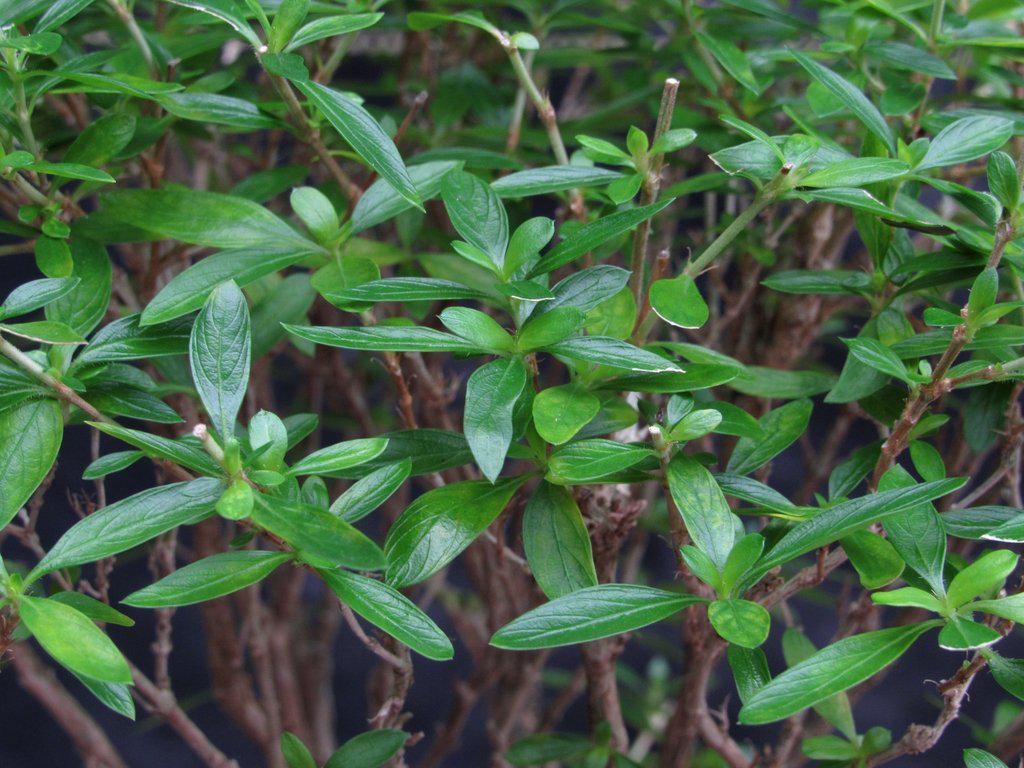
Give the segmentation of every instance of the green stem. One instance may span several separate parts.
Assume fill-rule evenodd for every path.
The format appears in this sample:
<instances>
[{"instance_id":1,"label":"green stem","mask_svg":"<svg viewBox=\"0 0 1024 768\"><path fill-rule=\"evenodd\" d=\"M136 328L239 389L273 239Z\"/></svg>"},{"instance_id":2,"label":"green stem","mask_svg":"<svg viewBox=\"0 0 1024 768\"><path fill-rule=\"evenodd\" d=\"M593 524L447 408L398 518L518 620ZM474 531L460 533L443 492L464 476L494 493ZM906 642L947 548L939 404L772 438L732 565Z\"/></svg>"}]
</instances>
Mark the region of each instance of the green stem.
<instances>
[{"instance_id":1,"label":"green stem","mask_svg":"<svg viewBox=\"0 0 1024 768\"><path fill-rule=\"evenodd\" d=\"M569 158L557 122L557 117L550 99L541 93L517 48L509 41L502 41L518 79L536 108L545 127L555 157L559 165L569 165Z\"/></svg>"},{"instance_id":2,"label":"green stem","mask_svg":"<svg viewBox=\"0 0 1024 768\"><path fill-rule=\"evenodd\" d=\"M774 198L770 195L764 194L764 189L754 199L752 203L734 219L718 237L702 252L699 257L689 264L684 271L685 276L696 277L717 257L721 254L764 208L771 203Z\"/></svg>"},{"instance_id":3,"label":"green stem","mask_svg":"<svg viewBox=\"0 0 1024 768\"><path fill-rule=\"evenodd\" d=\"M129 34L138 47L152 79L156 80L160 79L155 59L148 41L145 37L130 9L119 0L108 0L109 4L125 26Z\"/></svg>"},{"instance_id":4,"label":"green stem","mask_svg":"<svg viewBox=\"0 0 1024 768\"><path fill-rule=\"evenodd\" d=\"M932 11L928 36L930 47L934 48L943 25L943 18L945 7L945 0L933 0Z\"/></svg>"},{"instance_id":5,"label":"green stem","mask_svg":"<svg viewBox=\"0 0 1024 768\"><path fill-rule=\"evenodd\" d=\"M54 391L59 398L74 405L87 414L92 420L112 424L117 423L99 411L65 384L50 374L38 363L4 338L0 336L0 353L42 384Z\"/></svg>"}]
</instances>

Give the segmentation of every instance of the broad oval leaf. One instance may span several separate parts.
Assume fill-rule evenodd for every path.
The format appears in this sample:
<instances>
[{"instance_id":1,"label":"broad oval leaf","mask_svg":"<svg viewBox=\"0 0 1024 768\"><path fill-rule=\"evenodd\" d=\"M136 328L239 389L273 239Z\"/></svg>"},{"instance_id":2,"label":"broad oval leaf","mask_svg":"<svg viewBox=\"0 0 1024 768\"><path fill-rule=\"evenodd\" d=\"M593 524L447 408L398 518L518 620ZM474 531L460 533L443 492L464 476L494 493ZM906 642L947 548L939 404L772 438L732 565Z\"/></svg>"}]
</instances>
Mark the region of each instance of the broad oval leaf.
<instances>
[{"instance_id":1,"label":"broad oval leaf","mask_svg":"<svg viewBox=\"0 0 1024 768\"><path fill-rule=\"evenodd\" d=\"M0 412L0 476L3 480L0 484L0 527L6 526L29 499L49 472L55 461L63 438L63 421L60 404L51 397L29 401Z\"/></svg>"},{"instance_id":2,"label":"broad oval leaf","mask_svg":"<svg viewBox=\"0 0 1024 768\"><path fill-rule=\"evenodd\" d=\"M21 620L44 649L60 664L75 673L91 679L108 683L132 683L132 675L127 663L112 641L87 617L73 608L58 601L25 596L19 598L18 609Z\"/></svg>"},{"instance_id":3,"label":"broad oval leaf","mask_svg":"<svg viewBox=\"0 0 1024 768\"><path fill-rule=\"evenodd\" d=\"M574 591L598 585L589 535L580 511L570 492L564 488L542 481L535 490L524 511L522 526L523 543L530 569L542 590L549 599L557 598Z\"/></svg>"},{"instance_id":4,"label":"broad oval leaf","mask_svg":"<svg viewBox=\"0 0 1024 768\"><path fill-rule=\"evenodd\" d=\"M234 282L229 281L218 286L209 296L192 329L189 347L189 357L195 385L204 406L218 432L224 439L233 434L235 421L247 390L251 361L251 332L249 310L245 296Z\"/></svg>"},{"instance_id":5,"label":"broad oval leaf","mask_svg":"<svg viewBox=\"0 0 1024 768\"><path fill-rule=\"evenodd\" d=\"M422 581L448 564L481 534L501 513L524 478L513 478L492 484L487 481L467 481L433 489L415 499L389 530L384 548L387 561L387 582L398 589Z\"/></svg>"}]
</instances>

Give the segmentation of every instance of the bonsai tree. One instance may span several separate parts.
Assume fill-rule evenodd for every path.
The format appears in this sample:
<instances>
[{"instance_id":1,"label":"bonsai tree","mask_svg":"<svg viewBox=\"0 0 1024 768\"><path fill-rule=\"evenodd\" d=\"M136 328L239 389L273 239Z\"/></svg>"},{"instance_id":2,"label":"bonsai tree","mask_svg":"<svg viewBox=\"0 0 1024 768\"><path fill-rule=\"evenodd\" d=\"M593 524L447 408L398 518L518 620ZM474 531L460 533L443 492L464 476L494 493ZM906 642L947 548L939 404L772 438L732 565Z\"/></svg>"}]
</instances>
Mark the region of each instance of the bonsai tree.
<instances>
[{"instance_id":1,"label":"bonsai tree","mask_svg":"<svg viewBox=\"0 0 1024 768\"><path fill-rule=\"evenodd\" d=\"M1 4L0 254L11 269L0 318L0 686L36 698L86 766L127 766L104 709L155 717L187 745L195 765L235 766L239 743L213 738L203 723L226 717L272 768L412 766L867 766L951 764L944 733L970 768L1015 764L1024 741L1024 661L1013 658L1013 628L1024 616L1017 546L1024 538L1021 480L1024 301L1020 8L999 0L780 4L773 0L483 4L216 0L31 0ZM908 658L931 670L920 691L885 689L900 706L932 701L928 720L895 729L861 698ZM200 616L212 708L172 685L176 622ZM428 711L410 705L419 669L444 682ZM332 689L335 667L369 671L365 692ZM459 749L463 733L486 720L487 755ZM363 732L335 732L337 707L365 716ZM968 700L991 677L1004 701ZM151 654L121 651L145 631Z\"/></svg>"}]
</instances>

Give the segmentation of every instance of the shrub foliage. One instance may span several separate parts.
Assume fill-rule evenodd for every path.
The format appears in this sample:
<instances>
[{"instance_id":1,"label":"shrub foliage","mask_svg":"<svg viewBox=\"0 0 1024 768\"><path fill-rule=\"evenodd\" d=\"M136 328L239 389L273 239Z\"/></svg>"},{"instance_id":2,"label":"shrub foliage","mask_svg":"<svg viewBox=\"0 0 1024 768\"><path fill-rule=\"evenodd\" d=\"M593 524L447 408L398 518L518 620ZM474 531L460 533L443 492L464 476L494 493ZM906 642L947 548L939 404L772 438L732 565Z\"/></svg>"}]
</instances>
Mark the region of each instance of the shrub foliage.
<instances>
[{"instance_id":1,"label":"shrub foliage","mask_svg":"<svg viewBox=\"0 0 1024 768\"><path fill-rule=\"evenodd\" d=\"M272 766L450 765L468 718L485 709L494 766L878 766L932 749L965 707L972 681L990 674L1007 694L1004 716L1024 694L1024 664L1002 648L1024 610L1014 545L1024 540L1020 483L1024 331L1019 4L1005 0L806 2L787 8L773 0L487 3L470 11L445 2L194 0L13 0L1 3L0 256L39 276L12 287L0 307L0 646L26 690L44 702L89 766L124 766L89 697L130 718L138 707L166 722L208 767L234 765L175 698L169 675L175 608L199 604L214 698ZM893 734L855 704L905 655L940 646L935 719ZM333 731L332 667L376 663L364 700L369 729L338 747ZM409 722L406 702L417 668L461 656L467 672L450 686L451 709ZM1001 717L964 756L967 766L1001 766L1024 746L1024 718ZM80 483L52 488L65 431L93 449ZM125 658L114 640L145 610L156 611L152 658ZM132 550L147 552L151 580L133 592L117 577ZM127 472L144 490L109 499L104 478ZM357 637L361 656L333 657L337 632ZM562 723L577 697L589 716L585 733Z\"/></svg>"}]
</instances>

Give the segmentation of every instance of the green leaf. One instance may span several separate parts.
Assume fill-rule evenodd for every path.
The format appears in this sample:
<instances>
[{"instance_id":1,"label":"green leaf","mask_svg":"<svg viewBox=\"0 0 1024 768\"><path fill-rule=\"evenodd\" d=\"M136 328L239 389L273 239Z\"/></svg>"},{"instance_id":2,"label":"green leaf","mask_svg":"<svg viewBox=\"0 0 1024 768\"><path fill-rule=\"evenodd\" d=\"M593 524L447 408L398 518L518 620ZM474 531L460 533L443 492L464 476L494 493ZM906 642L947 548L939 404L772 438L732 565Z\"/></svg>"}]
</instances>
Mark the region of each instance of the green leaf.
<instances>
[{"instance_id":1,"label":"green leaf","mask_svg":"<svg viewBox=\"0 0 1024 768\"><path fill-rule=\"evenodd\" d=\"M209 296L193 327L190 339L189 354L193 380L205 409L219 433L224 439L233 434L235 421L248 387L251 355L251 335L249 311L245 296L235 283L229 281L218 286Z\"/></svg>"},{"instance_id":2,"label":"green leaf","mask_svg":"<svg viewBox=\"0 0 1024 768\"><path fill-rule=\"evenodd\" d=\"M648 205L616 212L584 225L578 229L543 256L530 272L531 277L548 273L592 251L610 240L631 230L639 224L654 215L675 201L670 198Z\"/></svg>"},{"instance_id":3,"label":"green leaf","mask_svg":"<svg viewBox=\"0 0 1024 768\"><path fill-rule=\"evenodd\" d=\"M422 209L422 203L418 192L394 143L377 122L362 106L340 93L317 83L311 82L296 82L295 86L319 109L330 123L363 160L386 181L407 201L415 207Z\"/></svg>"},{"instance_id":4,"label":"green leaf","mask_svg":"<svg viewBox=\"0 0 1024 768\"><path fill-rule=\"evenodd\" d=\"M63 421L60 404L55 399L45 398L21 403L15 407L0 411L0 477L4 478L0 485L0 527L4 527L13 519L43 481L53 466L58 454L63 436Z\"/></svg>"},{"instance_id":5,"label":"green leaf","mask_svg":"<svg viewBox=\"0 0 1024 768\"><path fill-rule=\"evenodd\" d=\"M711 473L701 463L678 452L667 465L666 478L673 501L693 541L711 560L721 573L734 544L737 518L730 509L723 493Z\"/></svg>"},{"instance_id":6,"label":"green leaf","mask_svg":"<svg viewBox=\"0 0 1024 768\"><path fill-rule=\"evenodd\" d=\"M135 720L135 705L128 685L117 683L110 683L96 680L80 675L74 676L105 706L117 713L131 720Z\"/></svg>"},{"instance_id":7,"label":"green leaf","mask_svg":"<svg viewBox=\"0 0 1024 768\"><path fill-rule=\"evenodd\" d=\"M987 600L980 600L969 604L969 608L973 611L980 611L1019 623L1024 622L1024 593L1019 593L1002 598Z\"/></svg>"},{"instance_id":8,"label":"green leaf","mask_svg":"<svg viewBox=\"0 0 1024 768\"><path fill-rule=\"evenodd\" d=\"M680 368L676 364L665 358L634 346L621 340L606 336L581 336L568 339L548 347L546 351L569 358L627 370L651 372L671 371L680 372Z\"/></svg>"},{"instance_id":9,"label":"green leaf","mask_svg":"<svg viewBox=\"0 0 1024 768\"><path fill-rule=\"evenodd\" d=\"M176 607L207 601L229 594L259 582L271 574L277 567L291 559L289 553L243 550L217 554L194 562L175 571L151 585L132 593L120 602L127 605L144 608Z\"/></svg>"},{"instance_id":10,"label":"green leaf","mask_svg":"<svg viewBox=\"0 0 1024 768\"><path fill-rule=\"evenodd\" d=\"M954 651L963 651L988 646L1002 639L1002 635L992 628L963 617L954 615L948 618L938 637L938 643L941 648Z\"/></svg>"},{"instance_id":11,"label":"green leaf","mask_svg":"<svg viewBox=\"0 0 1024 768\"><path fill-rule=\"evenodd\" d=\"M300 559L318 568L331 568L339 566L368 571L378 570L384 567L384 555L374 542L350 524L325 509L314 506L258 494L252 514L253 522L286 541L298 551Z\"/></svg>"},{"instance_id":12,"label":"green leaf","mask_svg":"<svg viewBox=\"0 0 1024 768\"><path fill-rule=\"evenodd\" d=\"M586 755L593 747L592 741L581 734L551 732L536 734L522 738L512 745L505 753L504 758L514 766L534 766L569 760Z\"/></svg>"},{"instance_id":13,"label":"green leaf","mask_svg":"<svg viewBox=\"0 0 1024 768\"><path fill-rule=\"evenodd\" d=\"M115 179L104 171L85 165L77 163L57 163L42 161L32 161L26 167L37 172L68 179L87 181L97 183L114 183Z\"/></svg>"},{"instance_id":14,"label":"green leaf","mask_svg":"<svg viewBox=\"0 0 1024 768\"><path fill-rule=\"evenodd\" d=\"M837 73L813 60L804 54L796 51L790 51L792 56L811 76L849 109L889 150L891 154L896 154L896 148L891 130L878 110L859 89Z\"/></svg>"},{"instance_id":15,"label":"green leaf","mask_svg":"<svg viewBox=\"0 0 1024 768\"><path fill-rule=\"evenodd\" d=\"M100 214L161 238L172 238L191 244L234 249L263 246L279 249L303 249L317 251L318 247L264 207L244 198L211 192L169 186L158 189L135 189L112 192L104 196Z\"/></svg>"},{"instance_id":16,"label":"green leaf","mask_svg":"<svg viewBox=\"0 0 1024 768\"><path fill-rule=\"evenodd\" d=\"M121 112L109 112L88 125L77 136L65 153L63 158L65 162L78 163L96 167L104 165L121 152L129 143L136 132L137 120L133 115Z\"/></svg>"},{"instance_id":17,"label":"green leaf","mask_svg":"<svg viewBox=\"0 0 1024 768\"><path fill-rule=\"evenodd\" d=\"M111 292L112 267L105 249L92 241L76 237L71 242L73 267L71 279L78 280L77 285L69 292L46 306L45 311L47 319L61 322L85 336L98 325L106 313ZM95 336L90 345L97 343Z\"/></svg>"},{"instance_id":18,"label":"green leaf","mask_svg":"<svg viewBox=\"0 0 1024 768\"><path fill-rule=\"evenodd\" d=\"M586 587L596 586L598 582L594 564L591 543L587 529L577 504L567 489L541 481L525 507L522 524L522 537L527 560L538 585L550 600Z\"/></svg>"},{"instance_id":19,"label":"green leaf","mask_svg":"<svg viewBox=\"0 0 1024 768\"><path fill-rule=\"evenodd\" d=\"M144 309L140 318L140 325L147 326L165 322L199 309L214 290L226 281L232 281L239 287L243 287L267 275L288 268L310 254L309 250L291 250L285 251L272 247L239 250L226 250L204 258L171 279Z\"/></svg>"},{"instance_id":20,"label":"green leaf","mask_svg":"<svg viewBox=\"0 0 1024 768\"><path fill-rule=\"evenodd\" d=\"M751 696L739 713L739 722L748 725L764 724L781 720L851 687L870 677L899 658L924 632L936 626L937 622L924 622L895 628L885 629L844 638L830 645L785 671Z\"/></svg>"},{"instance_id":21,"label":"green leaf","mask_svg":"<svg viewBox=\"0 0 1024 768\"><path fill-rule=\"evenodd\" d=\"M998 199L1005 209L1012 210L1017 207L1021 196L1021 182L1013 159L1004 152L993 152L989 157L987 164L987 178L990 192Z\"/></svg>"},{"instance_id":22,"label":"green leaf","mask_svg":"<svg viewBox=\"0 0 1024 768\"><path fill-rule=\"evenodd\" d=\"M330 475L352 467L361 465L381 455L388 446L388 438L361 438L342 442L318 450L304 457L289 468L288 474L293 476L300 475Z\"/></svg>"},{"instance_id":23,"label":"green leaf","mask_svg":"<svg viewBox=\"0 0 1024 768\"><path fill-rule=\"evenodd\" d=\"M708 607L708 617L716 632L729 643L752 649L762 645L767 638L770 630L770 615L764 607L757 603L741 599L731 599L727 600L715 600Z\"/></svg>"},{"instance_id":24,"label":"green leaf","mask_svg":"<svg viewBox=\"0 0 1024 768\"><path fill-rule=\"evenodd\" d=\"M93 0L54 0L37 22L33 30L35 34L52 31L57 28L89 6Z\"/></svg>"},{"instance_id":25,"label":"green leaf","mask_svg":"<svg viewBox=\"0 0 1024 768\"><path fill-rule=\"evenodd\" d=\"M534 314L542 314L559 307L568 306L575 307L584 313L589 312L621 292L628 283L630 272L624 269L609 265L598 265L573 272L552 288L553 299L540 305Z\"/></svg>"},{"instance_id":26,"label":"green leaf","mask_svg":"<svg viewBox=\"0 0 1024 768\"><path fill-rule=\"evenodd\" d=\"M157 99L162 107L177 118L202 123L210 123L228 126L233 129L245 131L274 128L279 125L276 120L260 111L256 105L246 100L214 93L184 93L164 93Z\"/></svg>"},{"instance_id":27,"label":"green leaf","mask_svg":"<svg viewBox=\"0 0 1024 768\"><path fill-rule=\"evenodd\" d=\"M361 196L352 213L351 223L353 233L357 233L388 220L416 206L401 195L384 179L378 179ZM444 176L453 169L461 167L460 162L446 160L423 163L410 168L408 172L421 200L426 200L436 197L439 193Z\"/></svg>"},{"instance_id":28,"label":"green leaf","mask_svg":"<svg viewBox=\"0 0 1024 768\"><path fill-rule=\"evenodd\" d=\"M141 451L131 450L116 452L102 456L89 464L83 472L82 479L89 480L97 479L123 470L135 464L144 455Z\"/></svg>"},{"instance_id":29,"label":"green leaf","mask_svg":"<svg viewBox=\"0 0 1024 768\"><path fill-rule=\"evenodd\" d=\"M222 482L209 478L200 478L192 481L176 483L148 489L99 510L84 518L67 530L41 560L28 579L53 571L102 559L125 551L154 538L180 525L195 524L210 516L223 489Z\"/></svg>"},{"instance_id":30,"label":"green leaf","mask_svg":"<svg viewBox=\"0 0 1024 768\"><path fill-rule=\"evenodd\" d=\"M904 587L888 591L876 592L871 595L873 602L880 605L887 605L901 607L917 607L934 612L939 613L943 612L943 603L933 595L921 589L913 587Z\"/></svg>"},{"instance_id":31,"label":"green leaf","mask_svg":"<svg viewBox=\"0 0 1024 768\"><path fill-rule=\"evenodd\" d=\"M973 116L959 119L948 125L932 140L925 155L916 167L917 171L968 162L999 148L1009 140L1013 133L1013 122L1002 117L984 116Z\"/></svg>"},{"instance_id":32,"label":"green leaf","mask_svg":"<svg viewBox=\"0 0 1024 768\"><path fill-rule=\"evenodd\" d=\"M750 649L738 645L730 644L727 650L727 659L734 678L741 702L745 704L757 691L769 682L771 678L765 654L760 648Z\"/></svg>"},{"instance_id":33,"label":"green leaf","mask_svg":"<svg viewBox=\"0 0 1024 768\"><path fill-rule=\"evenodd\" d=\"M476 175L462 171L453 171L445 175L441 185L441 194L448 215L455 229L464 240L485 253L496 267L502 268L509 239L509 225L506 211L496 192Z\"/></svg>"},{"instance_id":34,"label":"green leaf","mask_svg":"<svg viewBox=\"0 0 1024 768\"><path fill-rule=\"evenodd\" d=\"M75 288L79 281L76 277L68 278L44 278L23 283L10 292L0 308L0 318L26 314L42 307L60 298Z\"/></svg>"},{"instance_id":35,"label":"green leaf","mask_svg":"<svg viewBox=\"0 0 1024 768\"><path fill-rule=\"evenodd\" d=\"M947 600L952 607L959 607L976 598L993 594L999 589L1016 566L1018 559L1016 554L1008 550L997 550L984 553L954 576L949 585L947 592Z\"/></svg>"},{"instance_id":36,"label":"green leaf","mask_svg":"<svg viewBox=\"0 0 1024 768\"><path fill-rule=\"evenodd\" d=\"M520 358L502 358L483 365L472 373L468 379L463 419L464 433L477 464L484 475L493 483L500 473L514 434L513 413L516 403L528 382L528 373Z\"/></svg>"},{"instance_id":37,"label":"green leaf","mask_svg":"<svg viewBox=\"0 0 1024 768\"><path fill-rule=\"evenodd\" d=\"M1006 764L990 753L980 749L974 748L969 748L964 750L963 754L965 763L965 768L1007 768Z\"/></svg>"},{"instance_id":38,"label":"green leaf","mask_svg":"<svg viewBox=\"0 0 1024 768\"><path fill-rule=\"evenodd\" d=\"M193 9L215 17L229 25L257 50L262 43L249 24L246 18L246 12L233 0L171 0L174 4Z\"/></svg>"},{"instance_id":39,"label":"green leaf","mask_svg":"<svg viewBox=\"0 0 1024 768\"><path fill-rule=\"evenodd\" d=\"M384 13L355 13L351 14L339 14L316 19L307 23L296 31L284 49L285 52L290 52L305 45L323 39L352 33L371 27L383 18Z\"/></svg>"},{"instance_id":40,"label":"green leaf","mask_svg":"<svg viewBox=\"0 0 1024 768\"><path fill-rule=\"evenodd\" d=\"M891 543L872 531L862 530L846 535L839 541L859 575L862 586L866 589L876 589L892 582L903 572L905 564Z\"/></svg>"},{"instance_id":41,"label":"green leaf","mask_svg":"<svg viewBox=\"0 0 1024 768\"><path fill-rule=\"evenodd\" d=\"M699 328L708 321L708 306L692 278L686 274L670 280L657 280L651 285L650 292L651 307L663 321L681 328Z\"/></svg>"},{"instance_id":42,"label":"green leaf","mask_svg":"<svg viewBox=\"0 0 1024 768\"><path fill-rule=\"evenodd\" d=\"M329 510L348 522L353 523L363 518L378 507L392 495L410 475L413 465L410 457L400 461L385 465L371 472L353 484L334 501Z\"/></svg>"},{"instance_id":43,"label":"green leaf","mask_svg":"<svg viewBox=\"0 0 1024 768\"><path fill-rule=\"evenodd\" d=\"M546 217L538 216L525 221L517 227L511 235L502 266L502 275L508 279L518 274L527 264L531 264L539 258L539 253L550 241L554 234L554 221ZM519 280L507 285L504 289L510 289L513 293L509 293L500 286L498 288L508 295L528 300L540 298L551 299L552 295L546 294L546 287L536 282ZM524 289L533 292L519 296L515 295Z\"/></svg>"},{"instance_id":44,"label":"green leaf","mask_svg":"<svg viewBox=\"0 0 1024 768\"><path fill-rule=\"evenodd\" d=\"M467 353L483 353L484 349L459 336L430 328L409 326L333 327L297 326L286 323L282 325L289 334L320 344L347 349L383 351L445 351Z\"/></svg>"},{"instance_id":45,"label":"green leaf","mask_svg":"<svg viewBox=\"0 0 1024 768\"><path fill-rule=\"evenodd\" d=\"M837 693L813 705L815 712L836 728L848 739L856 738L857 731L853 719L852 708L848 696L844 693ZM795 627L790 627L783 632L782 643L783 656L787 666L791 667L805 661L817 653L817 648L801 630Z\"/></svg>"},{"instance_id":46,"label":"green leaf","mask_svg":"<svg viewBox=\"0 0 1024 768\"><path fill-rule=\"evenodd\" d=\"M842 339L843 343L850 348L850 354L869 367L912 385L914 381L907 372L907 369L898 355L880 341L866 336L862 336L855 339Z\"/></svg>"},{"instance_id":47,"label":"green leaf","mask_svg":"<svg viewBox=\"0 0 1024 768\"><path fill-rule=\"evenodd\" d=\"M740 438L728 462L727 469L730 473L745 474L755 471L784 450L803 434L809 422L813 405L810 400L802 399L791 402L772 410L758 420L763 434L760 438Z\"/></svg>"},{"instance_id":48,"label":"green leaf","mask_svg":"<svg viewBox=\"0 0 1024 768\"><path fill-rule=\"evenodd\" d=\"M60 664L75 673L91 679L109 683L132 683L132 674L125 659L106 635L87 617L73 608L56 601L22 595L18 602L18 611L22 621L46 652Z\"/></svg>"},{"instance_id":49,"label":"green leaf","mask_svg":"<svg viewBox=\"0 0 1024 768\"><path fill-rule=\"evenodd\" d=\"M370 578L342 570L324 570L319 573L326 583L339 599L366 620L427 658L437 660L447 660L453 657L454 651L451 643L440 628L410 600L392 587Z\"/></svg>"},{"instance_id":50,"label":"green leaf","mask_svg":"<svg viewBox=\"0 0 1024 768\"><path fill-rule=\"evenodd\" d=\"M517 349L523 352L547 348L568 338L577 332L584 324L585 316L579 309L572 307L560 307L548 312L530 318L520 330L517 337Z\"/></svg>"},{"instance_id":51,"label":"green leaf","mask_svg":"<svg viewBox=\"0 0 1024 768\"><path fill-rule=\"evenodd\" d=\"M953 478L880 492L844 502L819 512L810 519L795 526L759 561L753 572L759 578L773 568L788 562L805 553L839 540L848 534L893 515L952 492L964 484L964 479ZM746 579L752 583L753 579L749 575Z\"/></svg>"},{"instance_id":52,"label":"green leaf","mask_svg":"<svg viewBox=\"0 0 1024 768\"><path fill-rule=\"evenodd\" d=\"M1024 660L1006 658L993 651L989 650L985 654L990 670L997 683L1007 692L1019 699L1024 700Z\"/></svg>"},{"instance_id":53,"label":"green leaf","mask_svg":"<svg viewBox=\"0 0 1024 768\"><path fill-rule=\"evenodd\" d=\"M348 302L378 302L387 301L402 302L425 301L442 301L466 299L481 299L485 295L480 291L454 281L424 277L395 277L379 280L375 280L345 289L334 294L338 299Z\"/></svg>"},{"instance_id":54,"label":"green leaf","mask_svg":"<svg viewBox=\"0 0 1024 768\"><path fill-rule=\"evenodd\" d=\"M490 188L502 198L516 198L533 196L573 189L588 187L603 186L622 177L619 172L594 166L561 165L536 168L515 172L502 177L491 183Z\"/></svg>"},{"instance_id":55,"label":"green leaf","mask_svg":"<svg viewBox=\"0 0 1024 768\"><path fill-rule=\"evenodd\" d=\"M128 627L134 626L134 620L107 604L80 592L72 591L55 592L49 599L68 605L96 622L101 622Z\"/></svg>"},{"instance_id":56,"label":"green leaf","mask_svg":"<svg viewBox=\"0 0 1024 768\"><path fill-rule=\"evenodd\" d=\"M390 729L376 729L358 735L347 741L335 751L325 764L323 768L379 768L399 752L409 736L400 730Z\"/></svg>"},{"instance_id":57,"label":"green leaf","mask_svg":"<svg viewBox=\"0 0 1024 768\"><path fill-rule=\"evenodd\" d=\"M85 343L85 339L73 329L57 321L44 320L11 324L0 323L0 332L24 338L44 344L61 345L77 345Z\"/></svg>"},{"instance_id":58,"label":"green leaf","mask_svg":"<svg viewBox=\"0 0 1024 768\"><path fill-rule=\"evenodd\" d=\"M887 517L884 526L889 541L909 567L925 579L936 595L945 594L944 571L947 542L941 519L931 504L922 504ZM909 473L897 464L883 475L878 485L878 491L887 491L894 488L911 486L915 483Z\"/></svg>"},{"instance_id":59,"label":"green leaf","mask_svg":"<svg viewBox=\"0 0 1024 768\"><path fill-rule=\"evenodd\" d=\"M888 158L864 157L844 160L830 164L800 179L799 185L806 187L859 187L886 181L902 176L909 171L909 165L903 161Z\"/></svg>"},{"instance_id":60,"label":"green leaf","mask_svg":"<svg viewBox=\"0 0 1024 768\"><path fill-rule=\"evenodd\" d=\"M387 561L387 582L398 589L424 580L448 564L481 534L501 513L524 478L513 478L492 484L487 481L467 481L432 489L414 500L389 530L384 548Z\"/></svg>"},{"instance_id":61,"label":"green leaf","mask_svg":"<svg viewBox=\"0 0 1024 768\"><path fill-rule=\"evenodd\" d=\"M490 645L509 650L534 650L587 642L635 630L666 618L693 604L707 601L698 597L639 585L621 584L604 584L577 591L551 601L522 615L497 631L491 639Z\"/></svg>"},{"instance_id":62,"label":"green leaf","mask_svg":"<svg viewBox=\"0 0 1024 768\"><path fill-rule=\"evenodd\" d=\"M724 69L738 82L756 95L760 95L761 87L751 69L750 64L744 52L729 40L725 38L715 37L704 33L698 32L696 36L700 43L705 46Z\"/></svg>"},{"instance_id":63,"label":"green leaf","mask_svg":"<svg viewBox=\"0 0 1024 768\"><path fill-rule=\"evenodd\" d=\"M513 338L493 318L481 311L466 307L449 307L440 313L438 318L447 328L479 349L484 349L498 353L511 351L514 346Z\"/></svg>"},{"instance_id":64,"label":"green leaf","mask_svg":"<svg viewBox=\"0 0 1024 768\"><path fill-rule=\"evenodd\" d=\"M637 464L642 461L655 455L652 449L642 446L630 445L611 440L601 439L587 439L570 443L558 449L551 455L548 465L548 480L561 484L586 484L610 477Z\"/></svg>"},{"instance_id":65,"label":"green leaf","mask_svg":"<svg viewBox=\"0 0 1024 768\"><path fill-rule=\"evenodd\" d=\"M312 755L299 738L290 732L286 731L281 734L281 750L289 768L316 768L317 764Z\"/></svg>"},{"instance_id":66,"label":"green leaf","mask_svg":"<svg viewBox=\"0 0 1024 768\"><path fill-rule=\"evenodd\" d=\"M176 440L122 427L104 422L86 422L91 426L100 431L130 444L140 449L149 457L174 462L194 471L211 475L220 475L223 471L202 448L200 443L193 438L181 438Z\"/></svg>"},{"instance_id":67,"label":"green leaf","mask_svg":"<svg viewBox=\"0 0 1024 768\"><path fill-rule=\"evenodd\" d=\"M597 415L601 406L600 401L595 395L578 385L568 384L542 390L533 398L532 413L535 427L538 433L545 441L554 445L561 445L569 440Z\"/></svg>"}]
</instances>

